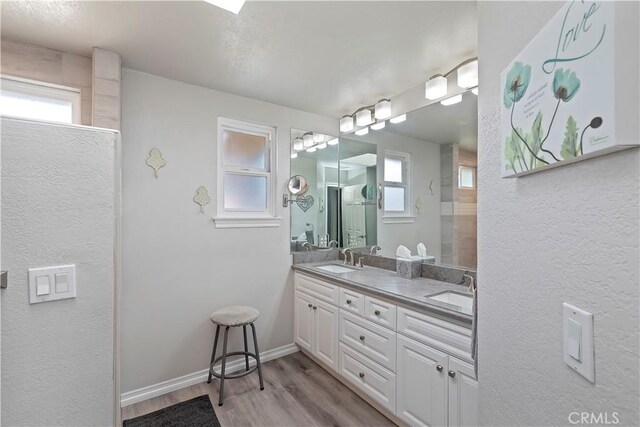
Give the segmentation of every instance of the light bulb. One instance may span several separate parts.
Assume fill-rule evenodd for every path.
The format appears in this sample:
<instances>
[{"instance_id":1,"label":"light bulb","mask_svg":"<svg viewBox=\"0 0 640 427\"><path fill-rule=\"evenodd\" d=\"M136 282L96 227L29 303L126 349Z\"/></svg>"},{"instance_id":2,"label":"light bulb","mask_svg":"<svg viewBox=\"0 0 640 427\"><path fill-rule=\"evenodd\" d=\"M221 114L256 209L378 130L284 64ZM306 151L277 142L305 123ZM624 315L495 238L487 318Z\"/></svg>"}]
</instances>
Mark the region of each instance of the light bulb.
<instances>
[{"instance_id":1,"label":"light bulb","mask_svg":"<svg viewBox=\"0 0 640 427\"><path fill-rule=\"evenodd\" d=\"M425 98L432 100L445 96L447 93L447 78L443 76L438 76L433 78L426 82L425 87Z\"/></svg>"},{"instance_id":2,"label":"light bulb","mask_svg":"<svg viewBox=\"0 0 640 427\"><path fill-rule=\"evenodd\" d=\"M301 138L297 137L299 138L295 138L293 144L293 148L295 151L299 151L303 150L304 146L302 138Z\"/></svg>"},{"instance_id":3,"label":"light bulb","mask_svg":"<svg viewBox=\"0 0 640 427\"><path fill-rule=\"evenodd\" d=\"M440 103L445 106L453 105L462 101L462 94L459 94L441 101Z\"/></svg>"},{"instance_id":4,"label":"light bulb","mask_svg":"<svg viewBox=\"0 0 640 427\"><path fill-rule=\"evenodd\" d=\"M310 153L312 153L316 151L316 147L314 146L311 147L306 150L306 151Z\"/></svg>"},{"instance_id":5,"label":"light bulb","mask_svg":"<svg viewBox=\"0 0 640 427\"><path fill-rule=\"evenodd\" d=\"M361 136L368 134L369 130L369 128L367 127L360 129L356 131L355 132L356 135Z\"/></svg>"},{"instance_id":6,"label":"light bulb","mask_svg":"<svg viewBox=\"0 0 640 427\"><path fill-rule=\"evenodd\" d=\"M296 153L291 153L291 159L294 159L298 157L298 154Z\"/></svg>"},{"instance_id":7,"label":"light bulb","mask_svg":"<svg viewBox=\"0 0 640 427\"><path fill-rule=\"evenodd\" d=\"M313 134L311 133L307 133L303 135L303 143L305 148L311 147L314 143L313 139Z\"/></svg>"},{"instance_id":8,"label":"light bulb","mask_svg":"<svg viewBox=\"0 0 640 427\"><path fill-rule=\"evenodd\" d=\"M478 87L476 86L475 88L471 89L471 92L475 95L477 96L478 94Z\"/></svg>"},{"instance_id":9,"label":"light bulb","mask_svg":"<svg viewBox=\"0 0 640 427\"><path fill-rule=\"evenodd\" d=\"M327 143L323 143L319 144L315 147L317 147L317 149L325 149L327 147Z\"/></svg>"},{"instance_id":10,"label":"light bulb","mask_svg":"<svg viewBox=\"0 0 640 427\"><path fill-rule=\"evenodd\" d=\"M371 110L367 109L363 109L365 110L361 110L356 113L356 125L359 126L366 126L374 122L373 121Z\"/></svg>"},{"instance_id":11,"label":"light bulb","mask_svg":"<svg viewBox=\"0 0 640 427\"><path fill-rule=\"evenodd\" d=\"M314 133L313 138L314 143L320 143L324 141L324 134Z\"/></svg>"},{"instance_id":12,"label":"light bulb","mask_svg":"<svg viewBox=\"0 0 640 427\"><path fill-rule=\"evenodd\" d=\"M373 124L370 126L372 130L380 130L384 128L385 128L386 121L380 121L382 122L378 122L374 124Z\"/></svg>"},{"instance_id":13,"label":"light bulb","mask_svg":"<svg viewBox=\"0 0 640 427\"><path fill-rule=\"evenodd\" d=\"M340 131L343 132L349 132L353 130L354 126L353 121L353 117L346 115L340 119Z\"/></svg>"},{"instance_id":14,"label":"light bulb","mask_svg":"<svg viewBox=\"0 0 640 427\"><path fill-rule=\"evenodd\" d=\"M478 85L478 60L473 61L464 65L457 69L457 85L462 88L469 88Z\"/></svg>"},{"instance_id":15,"label":"light bulb","mask_svg":"<svg viewBox=\"0 0 640 427\"><path fill-rule=\"evenodd\" d=\"M402 115L390 119L390 122L393 124L397 124L405 121L406 119L406 114L402 114Z\"/></svg>"},{"instance_id":16,"label":"light bulb","mask_svg":"<svg viewBox=\"0 0 640 427\"><path fill-rule=\"evenodd\" d=\"M375 108L375 118L381 120L386 119L391 116L391 101L388 99L381 99L376 103Z\"/></svg>"},{"instance_id":17,"label":"light bulb","mask_svg":"<svg viewBox=\"0 0 640 427\"><path fill-rule=\"evenodd\" d=\"M337 145L339 143L339 139L338 138L334 138L332 139L331 139L327 142L329 146L330 145Z\"/></svg>"}]
</instances>

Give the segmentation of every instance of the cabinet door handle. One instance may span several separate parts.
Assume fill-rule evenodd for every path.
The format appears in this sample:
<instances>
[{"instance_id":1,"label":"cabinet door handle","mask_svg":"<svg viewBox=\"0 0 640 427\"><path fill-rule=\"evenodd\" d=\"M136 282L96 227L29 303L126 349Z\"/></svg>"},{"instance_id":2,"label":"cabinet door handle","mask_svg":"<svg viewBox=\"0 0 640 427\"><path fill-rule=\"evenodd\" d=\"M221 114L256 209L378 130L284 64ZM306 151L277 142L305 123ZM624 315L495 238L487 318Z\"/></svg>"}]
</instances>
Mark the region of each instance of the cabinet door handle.
<instances>
[{"instance_id":1,"label":"cabinet door handle","mask_svg":"<svg viewBox=\"0 0 640 427\"><path fill-rule=\"evenodd\" d=\"M436 368L438 372L442 372L443 370L443 366L441 365L437 365Z\"/></svg>"},{"instance_id":2,"label":"cabinet door handle","mask_svg":"<svg viewBox=\"0 0 640 427\"><path fill-rule=\"evenodd\" d=\"M448 373L449 377L454 378L456 375L455 371L451 370L449 370Z\"/></svg>"},{"instance_id":3,"label":"cabinet door handle","mask_svg":"<svg viewBox=\"0 0 640 427\"><path fill-rule=\"evenodd\" d=\"M378 310L375 310L374 313L377 317L378 316L382 313Z\"/></svg>"},{"instance_id":4,"label":"cabinet door handle","mask_svg":"<svg viewBox=\"0 0 640 427\"><path fill-rule=\"evenodd\" d=\"M317 306L313 306L313 310L317 310Z\"/></svg>"},{"instance_id":5,"label":"cabinet door handle","mask_svg":"<svg viewBox=\"0 0 640 427\"><path fill-rule=\"evenodd\" d=\"M359 335L359 339L362 341L366 340L365 339L365 336L361 335L360 337Z\"/></svg>"},{"instance_id":6,"label":"cabinet door handle","mask_svg":"<svg viewBox=\"0 0 640 427\"><path fill-rule=\"evenodd\" d=\"M349 306L352 302L350 299L347 299L346 302Z\"/></svg>"},{"instance_id":7,"label":"cabinet door handle","mask_svg":"<svg viewBox=\"0 0 640 427\"><path fill-rule=\"evenodd\" d=\"M310 302L308 305L309 309L310 308L313 306Z\"/></svg>"},{"instance_id":8,"label":"cabinet door handle","mask_svg":"<svg viewBox=\"0 0 640 427\"><path fill-rule=\"evenodd\" d=\"M362 372L360 372L359 375L360 378L364 378L365 374Z\"/></svg>"}]
</instances>

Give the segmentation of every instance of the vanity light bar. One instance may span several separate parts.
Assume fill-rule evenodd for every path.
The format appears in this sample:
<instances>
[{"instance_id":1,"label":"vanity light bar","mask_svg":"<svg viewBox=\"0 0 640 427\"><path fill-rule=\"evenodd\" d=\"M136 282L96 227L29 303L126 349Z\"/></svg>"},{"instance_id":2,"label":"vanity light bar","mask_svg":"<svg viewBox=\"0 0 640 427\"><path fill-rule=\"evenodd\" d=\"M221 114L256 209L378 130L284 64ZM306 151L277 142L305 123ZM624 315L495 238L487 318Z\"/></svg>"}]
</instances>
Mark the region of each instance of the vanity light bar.
<instances>
[{"instance_id":1,"label":"vanity light bar","mask_svg":"<svg viewBox=\"0 0 640 427\"><path fill-rule=\"evenodd\" d=\"M340 120L340 132L347 133L352 131L357 126L361 127L370 125L376 123L376 120L381 121L391 117L391 99L384 98L379 100L376 104L358 108L355 112L349 115L344 115Z\"/></svg>"},{"instance_id":2,"label":"vanity light bar","mask_svg":"<svg viewBox=\"0 0 640 427\"><path fill-rule=\"evenodd\" d=\"M478 58L471 58L462 62L445 74L437 74L431 77L425 84L425 99L433 100L447 96L447 90L448 82L447 77L451 75L454 71L457 73L457 85L462 88L470 88L478 85Z\"/></svg>"}]
</instances>

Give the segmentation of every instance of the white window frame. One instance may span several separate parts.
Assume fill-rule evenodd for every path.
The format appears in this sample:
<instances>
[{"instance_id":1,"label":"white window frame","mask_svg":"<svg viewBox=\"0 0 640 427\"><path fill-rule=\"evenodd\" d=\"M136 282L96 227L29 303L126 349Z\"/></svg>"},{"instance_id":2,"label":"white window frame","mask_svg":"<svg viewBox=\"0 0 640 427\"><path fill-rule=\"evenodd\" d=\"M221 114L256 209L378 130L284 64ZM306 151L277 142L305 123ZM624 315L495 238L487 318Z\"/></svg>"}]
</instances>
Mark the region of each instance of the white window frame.
<instances>
[{"instance_id":1,"label":"white window frame","mask_svg":"<svg viewBox=\"0 0 640 427\"><path fill-rule=\"evenodd\" d=\"M412 193L411 154L407 152L402 152L385 150L382 159L381 177L382 187L382 193L384 196L384 191L385 187L393 187L404 188L405 192L404 208L403 212L386 210L386 200L383 196L383 223L411 223L415 222L415 217L412 212ZM401 160L402 162L403 183L384 181L385 172L384 168L386 158Z\"/></svg>"},{"instance_id":2,"label":"white window frame","mask_svg":"<svg viewBox=\"0 0 640 427\"><path fill-rule=\"evenodd\" d=\"M476 183L477 175L476 166L469 165L462 163L461 162L458 166L458 189L465 190L475 190L477 185ZM461 183L461 171L463 168L468 169L470 169L472 174L472 186L470 187L462 186Z\"/></svg>"},{"instance_id":3,"label":"white window frame","mask_svg":"<svg viewBox=\"0 0 640 427\"><path fill-rule=\"evenodd\" d=\"M216 228L248 228L279 227L283 218L276 216L277 148L276 128L269 126L227 118L218 117L217 148L217 216L213 218ZM252 211L237 209L224 209L224 177L228 173L251 176L264 176L267 180L266 210L261 211ZM224 164L224 152L223 135L224 131L234 132L267 137L267 162L267 169L256 169Z\"/></svg>"},{"instance_id":4,"label":"white window frame","mask_svg":"<svg viewBox=\"0 0 640 427\"><path fill-rule=\"evenodd\" d=\"M7 116L20 118L28 120L47 122L72 124L81 125L81 94L80 89L66 86L33 80L20 78L6 75L1 75L1 82L2 90L6 90L34 96L64 101L71 102L72 108L72 121L71 123L20 116L7 115Z\"/></svg>"}]
</instances>

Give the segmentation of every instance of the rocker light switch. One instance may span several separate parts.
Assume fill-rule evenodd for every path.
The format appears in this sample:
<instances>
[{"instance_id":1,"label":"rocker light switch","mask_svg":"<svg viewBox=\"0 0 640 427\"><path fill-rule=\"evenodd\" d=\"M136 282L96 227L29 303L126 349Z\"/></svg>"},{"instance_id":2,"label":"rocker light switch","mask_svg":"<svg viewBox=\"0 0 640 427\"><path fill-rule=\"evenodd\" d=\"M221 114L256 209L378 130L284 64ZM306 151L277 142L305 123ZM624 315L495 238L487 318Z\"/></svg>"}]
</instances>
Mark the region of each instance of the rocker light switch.
<instances>
[{"instance_id":1,"label":"rocker light switch","mask_svg":"<svg viewBox=\"0 0 640 427\"><path fill-rule=\"evenodd\" d=\"M581 355L580 355L582 335L582 327L579 323L572 319L568 319L568 326L567 349L570 356L574 359L579 362L581 361Z\"/></svg>"},{"instance_id":2,"label":"rocker light switch","mask_svg":"<svg viewBox=\"0 0 640 427\"><path fill-rule=\"evenodd\" d=\"M51 288L50 281L50 277L47 275L41 275L36 277L36 295L39 296L46 295L50 294Z\"/></svg>"},{"instance_id":3,"label":"rocker light switch","mask_svg":"<svg viewBox=\"0 0 640 427\"><path fill-rule=\"evenodd\" d=\"M563 303L563 310L564 353L564 360L572 369L586 378L593 383L595 383L595 359L593 341L593 327L594 323L593 314L566 303Z\"/></svg>"},{"instance_id":4,"label":"rocker light switch","mask_svg":"<svg viewBox=\"0 0 640 427\"><path fill-rule=\"evenodd\" d=\"M76 296L75 269L75 265L65 265L50 267L29 269L29 300L31 304L46 302L77 297Z\"/></svg>"}]
</instances>

